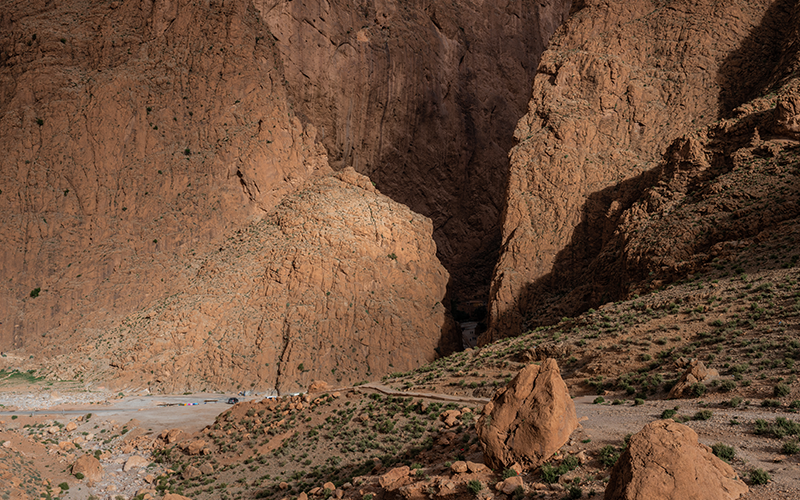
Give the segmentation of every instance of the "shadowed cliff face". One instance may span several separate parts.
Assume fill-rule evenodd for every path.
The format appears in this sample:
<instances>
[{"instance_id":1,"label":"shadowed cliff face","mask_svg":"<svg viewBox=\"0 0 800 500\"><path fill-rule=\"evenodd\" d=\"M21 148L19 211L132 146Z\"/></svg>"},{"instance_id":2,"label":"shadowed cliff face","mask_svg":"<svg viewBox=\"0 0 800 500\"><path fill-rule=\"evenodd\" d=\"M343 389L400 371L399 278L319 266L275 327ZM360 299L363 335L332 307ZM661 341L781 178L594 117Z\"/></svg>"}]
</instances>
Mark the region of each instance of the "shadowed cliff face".
<instances>
[{"instance_id":1,"label":"shadowed cliff face","mask_svg":"<svg viewBox=\"0 0 800 500\"><path fill-rule=\"evenodd\" d=\"M306 121L315 125L335 170L350 166L371 178L383 193L432 219L439 257L452 276L451 291L459 298L486 297L489 278L497 256L508 167L507 152L513 144L513 129L530 97L530 84L549 37L568 15L569 0L477 2L429 1L340 1L301 2L282 0L259 0L254 3L275 37L295 110Z\"/></svg>"},{"instance_id":2,"label":"shadowed cliff face","mask_svg":"<svg viewBox=\"0 0 800 500\"><path fill-rule=\"evenodd\" d=\"M503 230L503 247L491 286L491 326L483 342L520 333L524 328L554 322L641 289L639 281L650 272L662 272L646 262L667 262L686 273L697 264L680 264L693 252L702 252L706 243L678 243L666 237L626 247L641 227L619 227L627 211L654 183L667 182L658 165L672 141L728 115L743 102L796 74L796 25L790 24L798 6L795 0L714 2L700 1L583 2L556 36L542 58L527 115L518 124L515 134L520 143L511 152L511 168ZM683 249L665 259L624 256L619 252L668 254L664 247L674 244ZM667 233L678 239L695 235L695 231L669 229ZM677 140L675 148L703 149ZM730 148L719 135L716 148ZM680 154L687 158L695 156L694 150Z\"/></svg>"}]
</instances>

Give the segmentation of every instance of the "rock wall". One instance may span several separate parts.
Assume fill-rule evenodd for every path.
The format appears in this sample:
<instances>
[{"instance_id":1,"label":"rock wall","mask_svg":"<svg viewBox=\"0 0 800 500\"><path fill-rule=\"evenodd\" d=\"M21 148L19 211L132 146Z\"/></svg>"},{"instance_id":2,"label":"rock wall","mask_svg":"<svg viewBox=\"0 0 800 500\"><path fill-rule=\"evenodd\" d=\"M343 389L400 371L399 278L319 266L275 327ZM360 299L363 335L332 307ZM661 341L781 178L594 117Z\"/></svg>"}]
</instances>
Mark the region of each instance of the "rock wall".
<instances>
[{"instance_id":1,"label":"rock wall","mask_svg":"<svg viewBox=\"0 0 800 500\"><path fill-rule=\"evenodd\" d=\"M69 379L85 376L112 380L118 385L168 392L199 391L210 389L301 392L314 380L329 380L333 386L348 385L395 371L407 371L435 358L442 338L450 338L452 325L441 302L449 277L437 259L430 220L378 193L367 178L347 168L333 177L322 177L289 196L267 217L240 230L204 260L183 291L127 318L119 327L81 347L81 351L55 360L51 375ZM91 359L111 359L112 370L102 373L103 365Z\"/></svg>"},{"instance_id":2,"label":"rock wall","mask_svg":"<svg viewBox=\"0 0 800 500\"><path fill-rule=\"evenodd\" d=\"M671 1L606 2L590 0L577 4L569 20L554 37L539 66L528 113L518 124L514 136L520 143L511 151L511 168L503 224L502 249L492 282L489 332L480 339L484 342L519 333L531 325L551 322L629 293L621 280L617 291L594 285L592 275L585 272L614 234L621 216L657 177L658 161L675 138L714 121L759 92L780 56L795 0L745 2Z\"/></svg>"},{"instance_id":3,"label":"rock wall","mask_svg":"<svg viewBox=\"0 0 800 500\"><path fill-rule=\"evenodd\" d=\"M70 348L113 324L117 319L185 285L187 263L246 220L264 213L315 171L327 169L324 151L317 143L314 128L296 119L282 84L282 70L267 27L249 2L145 0L98 2L72 0L68 2L8 1L0 15L0 230L0 349L31 348L32 339L53 338L37 356Z\"/></svg>"},{"instance_id":4,"label":"rock wall","mask_svg":"<svg viewBox=\"0 0 800 500\"><path fill-rule=\"evenodd\" d=\"M503 209L508 167L507 153L513 144L512 131L530 97L530 86L539 58L553 32L567 16L570 0L528 0L495 2L438 0L397 1L393 0L323 1L255 0L255 5L275 36L295 111L317 128L334 170L349 166L370 177L385 194L432 219L439 256L452 275L451 291L460 299L479 297L485 300L500 241L500 215Z\"/></svg>"}]
</instances>

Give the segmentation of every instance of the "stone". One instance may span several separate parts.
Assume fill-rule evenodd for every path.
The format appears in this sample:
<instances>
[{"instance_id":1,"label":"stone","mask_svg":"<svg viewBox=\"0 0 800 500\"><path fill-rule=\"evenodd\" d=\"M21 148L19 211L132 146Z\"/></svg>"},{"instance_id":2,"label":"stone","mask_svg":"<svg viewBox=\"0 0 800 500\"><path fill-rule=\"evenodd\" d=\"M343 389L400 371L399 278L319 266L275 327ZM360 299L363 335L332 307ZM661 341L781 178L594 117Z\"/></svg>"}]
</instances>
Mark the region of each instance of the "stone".
<instances>
[{"instance_id":1,"label":"stone","mask_svg":"<svg viewBox=\"0 0 800 500\"><path fill-rule=\"evenodd\" d=\"M71 441L62 441L58 443L58 447L63 451L69 451L75 449L75 444Z\"/></svg>"},{"instance_id":2,"label":"stone","mask_svg":"<svg viewBox=\"0 0 800 500\"><path fill-rule=\"evenodd\" d=\"M470 461L466 461L467 468L470 473L480 473L488 471L490 469L484 464Z\"/></svg>"},{"instance_id":3,"label":"stone","mask_svg":"<svg viewBox=\"0 0 800 500\"><path fill-rule=\"evenodd\" d=\"M65 429L67 432L71 432L77 429L77 425L75 422L71 421L70 422L66 424Z\"/></svg>"},{"instance_id":4,"label":"stone","mask_svg":"<svg viewBox=\"0 0 800 500\"><path fill-rule=\"evenodd\" d=\"M476 423L476 429L484 451L484 462L493 469L508 467L516 462L527 468L539 466L567 442L571 434L579 425L574 405L567 388L561 377L556 361L547 358L540 366L530 365L522 369L506 387L499 390L485 407L482 415Z\"/></svg>"},{"instance_id":5,"label":"stone","mask_svg":"<svg viewBox=\"0 0 800 500\"><path fill-rule=\"evenodd\" d=\"M731 466L715 456L709 447L699 443L697 435L691 428L670 420L659 420L646 425L642 430L632 436L627 447L613 468L604 499L609 500L637 500L690 498L694 500L735 500L748 492L748 487L737 475Z\"/></svg>"},{"instance_id":6,"label":"stone","mask_svg":"<svg viewBox=\"0 0 800 500\"><path fill-rule=\"evenodd\" d=\"M133 455L126 460L123 469L124 472L128 472L134 469L147 467L150 463L150 460L142 456L137 455Z\"/></svg>"},{"instance_id":7,"label":"stone","mask_svg":"<svg viewBox=\"0 0 800 500\"><path fill-rule=\"evenodd\" d=\"M209 446L207 442L201 439L196 439L182 447L185 453L189 455L195 455L208 454Z\"/></svg>"},{"instance_id":8,"label":"stone","mask_svg":"<svg viewBox=\"0 0 800 500\"><path fill-rule=\"evenodd\" d=\"M331 482L327 482L323 484L323 489L326 489L332 492L336 489L336 486Z\"/></svg>"},{"instance_id":9,"label":"stone","mask_svg":"<svg viewBox=\"0 0 800 500\"><path fill-rule=\"evenodd\" d=\"M707 369L702 361L694 359L688 365L686 370L678 381L669 392L668 397L670 399L689 397L697 397L689 393L692 385L698 383L706 383L716 378L720 375L716 369Z\"/></svg>"},{"instance_id":10,"label":"stone","mask_svg":"<svg viewBox=\"0 0 800 500\"><path fill-rule=\"evenodd\" d=\"M199 469L204 475L208 475L213 473L215 471L214 466L207 462L204 462L204 463L200 465Z\"/></svg>"},{"instance_id":11,"label":"stone","mask_svg":"<svg viewBox=\"0 0 800 500\"><path fill-rule=\"evenodd\" d=\"M313 380L308 389L308 393L311 394L326 392L331 389L330 385L326 382L321 380Z\"/></svg>"},{"instance_id":12,"label":"stone","mask_svg":"<svg viewBox=\"0 0 800 500\"><path fill-rule=\"evenodd\" d=\"M521 476L512 476L498 483L495 488L500 491L508 495L512 494L519 487L524 487L524 482Z\"/></svg>"},{"instance_id":13,"label":"stone","mask_svg":"<svg viewBox=\"0 0 800 500\"><path fill-rule=\"evenodd\" d=\"M388 491L393 491L406 484L409 480L410 468L406 465L401 467L397 467L390 470L379 478L379 483L381 487Z\"/></svg>"},{"instance_id":14,"label":"stone","mask_svg":"<svg viewBox=\"0 0 800 500\"><path fill-rule=\"evenodd\" d=\"M773 112L774 114L774 128L776 133L793 138L800 141L800 91L793 89L792 91L780 97Z\"/></svg>"},{"instance_id":15,"label":"stone","mask_svg":"<svg viewBox=\"0 0 800 500\"><path fill-rule=\"evenodd\" d=\"M452 409L454 410L448 410L442 413L440 417L443 422L449 427L453 427L459 423L459 418L462 413L458 410Z\"/></svg>"},{"instance_id":16,"label":"stone","mask_svg":"<svg viewBox=\"0 0 800 500\"><path fill-rule=\"evenodd\" d=\"M451 466L451 471L456 474L460 474L465 473L468 471L468 467L466 462L464 461L455 461Z\"/></svg>"},{"instance_id":17,"label":"stone","mask_svg":"<svg viewBox=\"0 0 800 500\"><path fill-rule=\"evenodd\" d=\"M176 443L184 433L183 429L174 428L168 430L166 429L161 432L159 436L163 440L168 444Z\"/></svg>"},{"instance_id":18,"label":"stone","mask_svg":"<svg viewBox=\"0 0 800 500\"><path fill-rule=\"evenodd\" d=\"M305 492L301 492L298 496L298 500L308 500L308 496Z\"/></svg>"},{"instance_id":19,"label":"stone","mask_svg":"<svg viewBox=\"0 0 800 500\"><path fill-rule=\"evenodd\" d=\"M99 460L92 455L87 454L78 458L77 461L73 464L72 471L73 475L80 473L82 474L86 480L94 483L98 482L103 478L104 470Z\"/></svg>"},{"instance_id":20,"label":"stone","mask_svg":"<svg viewBox=\"0 0 800 500\"><path fill-rule=\"evenodd\" d=\"M165 496L161 497L161 500L191 500L191 498L182 495L171 493L167 493Z\"/></svg>"},{"instance_id":21,"label":"stone","mask_svg":"<svg viewBox=\"0 0 800 500\"><path fill-rule=\"evenodd\" d=\"M201 476L202 472L198 468L191 465L187 465L184 469L181 476L185 479L193 479Z\"/></svg>"}]
</instances>

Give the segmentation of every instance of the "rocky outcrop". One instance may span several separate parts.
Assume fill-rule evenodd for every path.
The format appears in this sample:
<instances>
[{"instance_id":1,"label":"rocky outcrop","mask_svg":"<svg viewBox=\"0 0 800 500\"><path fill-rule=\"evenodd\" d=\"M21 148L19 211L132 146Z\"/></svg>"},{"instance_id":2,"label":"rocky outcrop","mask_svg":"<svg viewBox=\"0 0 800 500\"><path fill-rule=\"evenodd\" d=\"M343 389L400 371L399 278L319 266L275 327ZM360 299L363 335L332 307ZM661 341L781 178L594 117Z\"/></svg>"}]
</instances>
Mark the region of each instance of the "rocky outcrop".
<instances>
[{"instance_id":1,"label":"rocky outcrop","mask_svg":"<svg viewBox=\"0 0 800 500\"><path fill-rule=\"evenodd\" d=\"M730 500L738 498L748 492L748 487L737 476L732 467L712 454L711 449L699 443L697 435L691 428L670 420L654 421L631 437L629 444L611 471L611 477L604 495L605 500L674 499L690 498L700 500Z\"/></svg>"},{"instance_id":2,"label":"rocky outcrop","mask_svg":"<svg viewBox=\"0 0 800 500\"><path fill-rule=\"evenodd\" d=\"M440 259L453 277L451 288L461 299L477 295L484 300L499 244L499 226L508 171L507 153L513 144L512 132L530 97L530 86L539 58L553 32L566 19L571 0L524 0L517 2L440 1L413 2L385 0L355 4L342 0L317 1L255 0L254 4L272 32L296 111L316 127L335 171L348 166L370 177L383 193L432 219Z\"/></svg>"},{"instance_id":3,"label":"rocky outcrop","mask_svg":"<svg viewBox=\"0 0 800 500\"><path fill-rule=\"evenodd\" d=\"M73 465L72 470L72 475L82 474L87 481L94 482L98 482L103 478L104 470L99 460L93 455L86 454L79 457Z\"/></svg>"},{"instance_id":4,"label":"rocky outcrop","mask_svg":"<svg viewBox=\"0 0 800 500\"><path fill-rule=\"evenodd\" d=\"M506 387L500 390L484 408L483 414L477 422L476 429L484 449L484 458L488 466L495 469L518 463L526 468L539 466L567 442L571 434L578 426L577 414L567 388L561 377L556 360L547 359L540 365L530 365L522 369Z\"/></svg>"},{"instance_id":5,"label":"rocky outcrop","mask_svg":"<svg viewBox=\"0 0 800 500\"><path fill-rule=\"evenodd\" d=\"M708 369L701 360L694 359L690 363L687 369L670 391L668 395L669 399L679 398L691 396L690 392L693 385L710 381L718 377L719 375L718 371L714 369Z\"/></svg>"},{"instance_id":6,"label":"rocky outcrop","mask_svg":"<svg viewBox=\"0 0 800 500\"><path fill-rule=\"evenodd\" d=\"M279 60L270 41L269 30L249 2L132 1L100 2L73 0L55 3L9 2L0 14L0 229L0 349L22 348L39 359L81 347L126 315L185 286L187 263L195 256L215 247L229 231L264 213L315 171L326 168L324 149L316 143L316 131L296 118L283 85Z\"/></svg>"},{"instance_id":7,"label":"rocky outcrop","mask_svg":"<svg viewBox=\"0 0 800 500\"><path fill-rule=\"evenodd\" d=\"M123 386L148 386L153 390L174 392L199 391L210 387L264 391L275 389L282 393L302 392L316 379L344 386L393 371L406 371L434 359L441 340L451 326L442 303L449 275L437 261L430 220L378 193L369 179L348 168L335 175L319 178L284 200L268 217L239 231L204 259L184 291L125 320L110 347L97 342L94 355L111 359L113 371L104 374ZM59 364L81 370L88 364L80 354L58 359Z\"/></svg>"},{"instance_id":8,"label":"rocky outcrop","mask_svg":"<svg viewBox=\"0 0 800 500\"><path fill-rule=\"evenodd\" d=\"M750 99L767 80L781 56L785 33L795 28L788 22L796 2L746 1L718 2L680 0L666 6L659 2L581 2L563 28L554 36L549 49L543 54L527 115L519 123L514 134L519 143L511 152L511 168L503 226L503 247L491 286L490 331L482 337L483 342L518 333L525 327L554 320L629 294L623 279L615 279L615 288L585 272L612 237L625 212L654 181L659 160L674 139L713 121Z\"/></svg>"}]
</instances>

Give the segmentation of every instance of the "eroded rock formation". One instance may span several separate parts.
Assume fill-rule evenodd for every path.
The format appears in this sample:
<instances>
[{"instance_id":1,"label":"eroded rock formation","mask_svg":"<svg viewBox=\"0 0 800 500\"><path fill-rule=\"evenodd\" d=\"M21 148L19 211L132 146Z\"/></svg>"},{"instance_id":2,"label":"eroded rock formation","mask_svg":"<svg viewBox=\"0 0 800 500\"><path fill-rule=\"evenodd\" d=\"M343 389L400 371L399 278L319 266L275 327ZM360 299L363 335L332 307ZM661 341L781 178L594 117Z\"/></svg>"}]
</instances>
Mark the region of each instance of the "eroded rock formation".
<instances>
[{"instance_id":1,"label":"eroded rock formation","mask_svg":"<svg viewBox=\"0 0 800 500\"><path fill-rule=\"evenodd\" d=\"M367 178L348 168L334 176L323 176L288 197L268 217L237 232L201 263L195 275L181 292L125 320L118 328L87 346L85 351L60 358L54 375L67 379L102 369L86 358L110 359L115 370L102 375L124 386L174 392L211 388L269 390L275 388L282 393L303 391L315 380L327 380L336 385L348 385L393 371L406 371L434 359L442 338L449 338L450 325L442 302L449 276L436 258L430 220L378 193Z\"/></svg>"},{"instance_id":2,"label":"eroded rock formation","mask_svg":"<svg viewBox=\"0 0 800 500\"><path fill-rule=\"evenodd\" d=\"M623 279L616 279L617 289L604 287L585 272L614 233L622 215L655 179L657 163L674 139L715 120L763 90L771 78L785 77L786 72L775 72L775 63L795 60L785 37L797 28L790 23L796 1L717 2L684 0L675 2L646 1L630 3L589 1L580 3L571 18L554 37L539 66L528 114L520 121L514 134L520 143L511 152L511 168L503 230L503 248L492 283L491 324L483 342L514 334L533 324L553 321L628 294Z\"/></svg>"},{"instance_id":3,"label":"eroded rock formation","mask_svg":"<svg viewBox=\"0 0 800 500\"><path fill-rule=\"evenodd\" d=\"M571 434L579 426L574 406L555 359L547 359L540 365L529 365L521 370L507 386L496 393L491 402L487 403L476 425L476 430L484 448L484 458L488 466L494 469L508 467L516 463L526 468L539 466L567 442Z\"/></svg>"},{"instance_id":4,"label":"eroded rock formation","mask_svg":"<svg viewBox=\"0 0 800 500\"><path fill-rule=\"evenodd\" d=\"M701 500L733 500L748 492L748 488L738 476L730 465L713 455L710 448L698 442L698 435L690 428L669 419L650 423L633 436L611 472L611 477L604 496L605 500L630 500L691 498Z\"/></svg>"},{"instance_id":5,"label":"eroded rock formation","mask_svg":"<svg viewBox=\"0 0 800 500\"><path fill-rule=\"evenodd\" d=\"M43 355L69 348L113 325L118 318L178 290L185 282L184 270L193 256L204 252L235 227L271 208L312 173L326 166L323 148L316 143L314 127L303 125L294 115L283 87L279 61L270 42L269 30L248 2L131 1L97 2L75 0L67 2L7 2L0 16L0 196L0 254L0 304L0 349L21 348ZM46 335L44 350L34 345Z\"/></svg>"},{"instance_id":6,"label":"eroded rock formation","mask_svg":"<svg viewBox=\"0 0 800 500\"><path fill-rule=\"evenodd\" d=\"M513 144L513 129L530 97L530 87L539 59L552 33L566 19L571 0L496 2L427 0L415 2L391 0L352 2L339 0L304 2L284 0L255 0L255 6L274 34L296 112L316 126L335 171L349 165L372 179L383 193L432 219L440 258L453 277L452 290L462 298L476 296L485 299L499 244L500 214L503 208L508 165L507 153Z\"/></svg>"}]
</instances>

